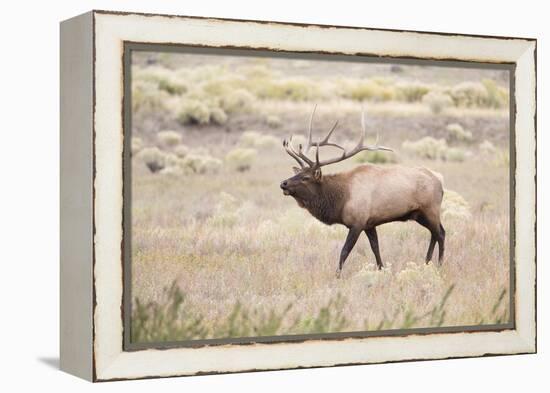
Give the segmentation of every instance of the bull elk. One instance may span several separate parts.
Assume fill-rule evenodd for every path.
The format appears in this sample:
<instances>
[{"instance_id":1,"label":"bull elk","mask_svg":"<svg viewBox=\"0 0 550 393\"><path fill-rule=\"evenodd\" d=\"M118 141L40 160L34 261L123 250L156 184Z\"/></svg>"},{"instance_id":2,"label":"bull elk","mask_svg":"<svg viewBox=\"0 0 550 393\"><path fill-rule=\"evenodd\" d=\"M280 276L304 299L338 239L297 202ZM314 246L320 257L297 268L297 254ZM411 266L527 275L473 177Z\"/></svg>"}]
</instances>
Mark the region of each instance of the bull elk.
<instances>
[{"instance_id":1,"label":"bull elk","mask_svg":"<svg viewBox=\"0 0 550 393\"><path fill-rule=\"evenodd\" d=\"M431 237L426 257L426 263L431 262L436 241L438 245L439 265L444 257L445 231L441 223L440 214L443 191L440 175L425 168L419 167L365 165L358 166L348 171L335 174L322 175L321 167L348 159L362 151L393 151L390 148L378 145L378 134L375 144L371 146L365 146L366 127L364 110L361 118L362 132L358 144L349 151L329 140L339 122L336 122L324 139L314 142L312 138L312 125L315 112L315 107L310 116L308 137L305 146L299 145L297 151L292 142L292 136L283 142L284 149L301 167L293 167L295 175L281 182L280 186L284 194L292 196L300 207L304 208L316 218L327 225L340 224L346 226L349 230L345 243L341 251L336 275L339 279L344 264L362 232L367 235L379 269L383 267L378 241L377 226L390 222L413 220L430 230ZM338 156L320 161L319 156L320 147L330 146L343 151ZM311 159L307 153L315 146L315 160Z\"/></svg>"}]
</instances>

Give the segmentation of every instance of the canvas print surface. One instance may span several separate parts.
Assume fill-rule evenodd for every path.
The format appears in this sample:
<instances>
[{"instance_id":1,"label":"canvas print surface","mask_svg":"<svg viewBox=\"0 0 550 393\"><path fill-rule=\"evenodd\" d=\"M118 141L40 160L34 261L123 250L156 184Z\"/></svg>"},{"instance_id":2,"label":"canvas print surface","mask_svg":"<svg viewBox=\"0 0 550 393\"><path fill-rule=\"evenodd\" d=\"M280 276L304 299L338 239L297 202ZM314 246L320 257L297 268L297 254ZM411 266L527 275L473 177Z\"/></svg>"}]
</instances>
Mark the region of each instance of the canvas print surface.
<instances>
[{"instance_id":1,"label":"canvas print surface","mask_svg":"<svg viewBox=\"0 0 550 393\"><path fill-rule=\"evenodd\" d=\"M226 52L139 50L131 51L130 96L131 126L125 133L131 154L129 184L130 257L126 265L130 288L128 326L130 343L151 345L202 340L271 338L365 332L388 332L420 328L504 326L511 321L510 196L510 71L485 66L389 63L363 59L247 54Z\"/></svg>"}]
</instances>

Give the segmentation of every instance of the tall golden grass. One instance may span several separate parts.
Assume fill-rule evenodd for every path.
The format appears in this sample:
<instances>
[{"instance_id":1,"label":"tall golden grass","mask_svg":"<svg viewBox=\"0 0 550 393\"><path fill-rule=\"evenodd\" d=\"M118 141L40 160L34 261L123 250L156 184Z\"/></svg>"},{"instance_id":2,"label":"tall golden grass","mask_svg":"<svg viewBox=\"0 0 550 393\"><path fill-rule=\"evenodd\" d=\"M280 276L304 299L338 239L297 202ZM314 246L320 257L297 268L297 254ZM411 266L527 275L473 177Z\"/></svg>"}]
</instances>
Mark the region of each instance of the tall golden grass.
<instances>
[{"instance_id":1,"label":"tall golden grass","mask_svg":"<svg viewBox=\"0 0 550 393\"><path fill-rule=\"evenodd\" d=\"M331 332L503 323L509 318L509 168L506 99L503 88L488 79L480 82L445 84L371 77L357 85L355 78L303 76L313 65L304 63L290 76L264 66L244 62L230 67L160 68L136 69L132 154L132 341L141 342ZM281 192L279 182L292 175L292 160L276 142L291 133L303 134L313 99L320 102L315 128L322 133L336 117L342 120L334 138L347 145L357 139L362 100L368 100L369 135L380 129L383 143L397 149L389 157L369 153L326 169L327 173L349 169L362 163L421 165L444 174L446 193L442 217L447 233L446 257L442 266L424 263L430 233L415 223L392 223L379 227L379 240L385 268L378 272L366 237L361 238L345 264L342 280L334 278L338 257L346 235L345 227L323 225ZM433 90L454 100L451 107L435 114L421 98ZM425 136L441 142L436 154L426 154ZM228 116L221 122L213 119L212 108L219 108ZM195 105L199 112L184 112ZM411 141L406 148L400 148L405 140Z\"/></svg>"}]
</instances>

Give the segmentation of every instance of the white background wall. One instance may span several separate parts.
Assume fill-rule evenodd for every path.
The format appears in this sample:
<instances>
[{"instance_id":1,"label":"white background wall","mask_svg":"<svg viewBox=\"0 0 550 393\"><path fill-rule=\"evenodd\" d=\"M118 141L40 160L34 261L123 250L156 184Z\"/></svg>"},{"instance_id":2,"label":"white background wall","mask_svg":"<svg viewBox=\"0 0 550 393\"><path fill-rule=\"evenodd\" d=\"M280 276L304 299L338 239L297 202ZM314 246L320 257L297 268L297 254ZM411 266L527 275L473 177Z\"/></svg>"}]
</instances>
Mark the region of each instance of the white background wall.
<instances>
[{"instance_id":1,"label":"white background wall","mask_svg":"<svg viewBox=\"0 0 550 393\"><path fill-rule=\"evenodd\" d=\"M548 103L548 77L545 72L550 66L548 12L543 9L544 2L528 1L401 1L285 1L203 0L178 2L164 0L41 2L20 0L4 2L0 16L0 207L0 387L3 392L24 388L82 391L116 391L120 390L149 391L153 389L212 392L229 391L334 391L391 392L395 391L450 392L486 391L497 392L548 391L550 363L550 342L547 338L549 292L545 287L548 269L545 265L549 252L545 244L549 240L548 219L548 177L546 169L550 164L546 149L549 142L544 122ZM104 9L356 26L527 37L538 37L539 236L538 265L539 282L538 311L539 355L534 355L363 366L111 383L92 385L58 371L58 183L58 112L59 21L91 9Z\"/></svg>"}]
</instances>

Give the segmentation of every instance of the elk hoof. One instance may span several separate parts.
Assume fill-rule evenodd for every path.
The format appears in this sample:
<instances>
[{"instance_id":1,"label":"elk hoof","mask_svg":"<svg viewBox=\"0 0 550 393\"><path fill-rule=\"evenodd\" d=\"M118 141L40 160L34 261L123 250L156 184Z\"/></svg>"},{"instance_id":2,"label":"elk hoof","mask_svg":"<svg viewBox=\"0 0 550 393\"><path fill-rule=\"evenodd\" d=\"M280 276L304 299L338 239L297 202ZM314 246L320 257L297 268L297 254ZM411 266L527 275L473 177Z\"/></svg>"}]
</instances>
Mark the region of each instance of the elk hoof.
<instances>
[{"instance_id":1,"label":"elk hoof","mask_svg":"<svg viewBox=\"0 0 550 393\"><path fill-rule=\"evenodd\" d=\"M338 268L336 271L336 278L339 279L341 278L341 269Z\"/></svg>"}]
</instances>

